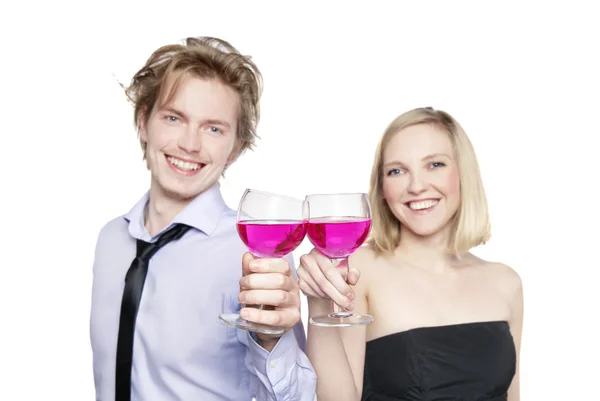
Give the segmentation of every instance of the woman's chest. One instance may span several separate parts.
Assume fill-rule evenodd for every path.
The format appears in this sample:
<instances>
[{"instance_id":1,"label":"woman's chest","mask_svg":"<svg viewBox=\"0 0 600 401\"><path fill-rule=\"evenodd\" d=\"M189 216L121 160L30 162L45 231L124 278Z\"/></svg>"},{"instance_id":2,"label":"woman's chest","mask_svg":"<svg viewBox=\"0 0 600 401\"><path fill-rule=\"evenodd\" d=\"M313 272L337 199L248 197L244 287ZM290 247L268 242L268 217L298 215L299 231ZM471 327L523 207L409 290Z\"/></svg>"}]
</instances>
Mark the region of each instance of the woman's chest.
<instances>
[{"instance_id":1,"label":"woman's chest","mask_svg":"<svg viewBox=\"0 0 600 401\"><path fill-rule=\"evenodd\" d=\"M375 322L369 326L369 330L372 337L410 329L417 327L446 325L465 322L501 320L507 320L510 312L508 302L495 284L482 275L470 274L446 276L391 270L385 274L370 278L368 296L369 313L375 316Z\"/></svg>"}]
</instances>

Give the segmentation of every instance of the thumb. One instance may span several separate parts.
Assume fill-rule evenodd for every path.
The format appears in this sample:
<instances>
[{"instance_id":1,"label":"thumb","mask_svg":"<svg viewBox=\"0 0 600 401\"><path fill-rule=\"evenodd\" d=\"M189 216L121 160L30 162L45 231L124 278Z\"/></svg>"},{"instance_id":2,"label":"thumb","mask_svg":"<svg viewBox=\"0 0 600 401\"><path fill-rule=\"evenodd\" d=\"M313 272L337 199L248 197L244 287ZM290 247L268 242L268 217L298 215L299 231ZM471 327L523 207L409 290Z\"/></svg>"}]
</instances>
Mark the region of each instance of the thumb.
<instances>
[{"instance_id":1,"label":"thumb","mask_svg":"<svg viewBox=\"0 0 600 401\"><path fill-rule=\"evenodd\" d=\"M347 279L347 283L351 285L356 285L360 277L360 272L358 269L354 268L350 268L348 272Z\"/></svg>"},{"instance_id":2,"label":"thumb","mask_svg":"<svg viewBox=\"0 0 600 401\"><path fill-rule=\"evenodd\" d=\"M245 252L242 258L242 276L245 276L252 273L249 267L250 262L255 259L253 255L249 252Z\"/></svg>"}]
</instances>

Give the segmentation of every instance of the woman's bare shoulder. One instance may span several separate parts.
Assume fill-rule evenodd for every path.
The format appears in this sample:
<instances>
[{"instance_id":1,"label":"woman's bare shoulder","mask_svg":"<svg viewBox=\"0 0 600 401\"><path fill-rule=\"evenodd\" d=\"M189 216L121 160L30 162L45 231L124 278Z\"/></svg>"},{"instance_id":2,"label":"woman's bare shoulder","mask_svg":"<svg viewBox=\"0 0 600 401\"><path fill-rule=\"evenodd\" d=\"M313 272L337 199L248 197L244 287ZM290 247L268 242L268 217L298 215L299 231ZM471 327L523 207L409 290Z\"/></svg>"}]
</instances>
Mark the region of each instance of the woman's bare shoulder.
<instances>
[{"instance_id":1,"label":"woman's bare shoulder","mask_svg":"<svg viewBox=\"0 0 600 401\"><path fill-rule=\"evenodd\" d=\"M508 293L513 293L516 291L521 291L522 285L521 277L515 269L507 264L501 262L485 260L481 258L471 255L472 262L484 274L499 285L502 289Z\"/></svg>"},{"instance_id":2,"label":"woman's bare shoulder","mask_svg":"<svg viewBox=\"0 0 600 401\"><path fill-rule=\"evenodd\" d=\"M389 255L378 253L369 245L364 245L357 250L348 258L348 264L350 268L355 268L359 270L363 286L377 278L379 272L385 271L385 269L389 264Z\"/></svg>"},{"instance_id":3,"label":"woman's bare shoulder","mask_svg":"<svg viewBox=\"0 0 600 401\"><path fill-rule=\"evenodd\" d=\"M371 266L374 264L385 263L389 260L389 255L380 253L375 250L372 245L368 244L360 247L350 256L349 260L349 264L355 265L353 267L361 268Z\"/></svg>"}]
</instances>

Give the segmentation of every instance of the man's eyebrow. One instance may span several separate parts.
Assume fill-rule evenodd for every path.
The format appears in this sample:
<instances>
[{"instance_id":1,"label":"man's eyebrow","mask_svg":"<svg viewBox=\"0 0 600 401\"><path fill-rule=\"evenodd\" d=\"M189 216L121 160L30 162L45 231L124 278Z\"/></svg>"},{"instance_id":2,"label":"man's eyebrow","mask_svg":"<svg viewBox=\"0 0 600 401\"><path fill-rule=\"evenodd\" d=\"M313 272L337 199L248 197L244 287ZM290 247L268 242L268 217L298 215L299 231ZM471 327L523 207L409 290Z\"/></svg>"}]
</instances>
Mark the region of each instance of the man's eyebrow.
<instances>
[{"instance_id":1,"label":"man's eyebrow","mask_svg":"<svg viewBox=\"0 0 600 401\"><path fill-rule=\"evenodd\" d=\"M231 125L227 122L223 120L213 119L207 119L209 120L205 120L205 122L206 124L219 125L223 126L229 129L231 128Z\"/></svg>"}]
</instances>

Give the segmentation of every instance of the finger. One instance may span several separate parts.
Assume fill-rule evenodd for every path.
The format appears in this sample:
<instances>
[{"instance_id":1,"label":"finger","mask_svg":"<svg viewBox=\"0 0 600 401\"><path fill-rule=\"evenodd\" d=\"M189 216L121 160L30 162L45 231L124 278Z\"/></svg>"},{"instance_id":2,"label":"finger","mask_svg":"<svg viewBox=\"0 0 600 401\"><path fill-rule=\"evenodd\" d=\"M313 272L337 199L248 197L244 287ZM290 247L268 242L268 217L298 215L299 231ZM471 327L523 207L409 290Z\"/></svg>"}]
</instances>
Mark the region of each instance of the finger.
<instances>
[{"instance_id":1,"label":"finger","mask_svg":"<svg viewBox=\"0 0 600 401\"><path fill-rule=\"evenodd\" d=\"M319 298L330 299L319 287L311 276L308 272L301 267L297 272L299 281L299 285L303 291L307 295L307 291L311 293L311 295Z\"/></svg>"},{"instance_id":2,"label":"finger","mask_svg":"<svg viewBox=\"0 0 600 401\"><path fill-rule=\"evenodd\" d=\"M354 292L346 280L346 277L348 270L347 260L340 260L336 267L331 260L319 252L315 257L316 261L321 268L322 273L326 278L336 289L340 294L353 300Z\"/></svg>"},{"instance_id":3,"label":"finger","mask_svg":"<svg viewBox=\"0 0 600 401\"><path fill-rule=\"evenodd\" d=\"M299 286L302 291L306 296L310 296L318 298L330 299L319 287L310 275L302 267L297 270L297 274L299 279Z\"/></svg>"},{"instance_id":4,"label":"finger","mask_svg":"<svg viewBox=\"0 0 600 401\"><path fill-rule=\"evenodd\" d=\"M347 278L346 278L349 285L356 285L360 277L360 272L358 269L354 268L350 268L348 272Z\"/></svg>"},{"instance_id":5,"label":"finger","mask_svg":"<svg viewBox=\"0 0 600 401\"><path fill-rule=\"evenodd\" d=\"M319 294L311 287L305 282L301 281L299 284L300 289L302 293L303 293L305 297L309 298L322 299L320 298L328 299L328 297L323 297Z\"/></svg>"},{"instance_id":6,"label":"finger","mask_svg":"<svg viewBox=\"0 0 600 401\"><path fill-rule=\"evenodd\" d=\"M296 325L300 319L300 312L298 308L292 308L281 310L267 311L269 310L262 310L251 308L242 308L239 315L244 319L253 322L270 326L290 328Z\"/></svg>"},{"instance_id":7,"label":"finger","mask_svg":"<svg viewBox=\"0 0 600 401\"><path fill-rule=\"evenodd\" d=\"M332 265L330 261L326 258L319 263L312 257L304 255L300 258L302 266L310 275L318 287L331 299L340 306L348 309L350 308L351 300L346 296L341 294L325 275L322 271L322 265L329 264L329 269L333 270L333 273L337 274L339 279L341 279L340 275ZM346 292L346 294L351 293L351 290Z\"/></svg>"},{"instance_id":8,"label":"finger","mask_svg":"<svg viewBox=\"0 0 600 401\"><path fill-rule=\"evenodd\" d=\"M250 262L251 262L255 259L253 255L249 252L245 252L242 258L242 276L245 276L251 273L250 266L249 268Z\"/></svg>"},{"instance_id":9,"label":"finger","mask_svg":"<svg viewBox=\"0 0 600 401\"><path fill-rule=\"evenodd\" d=\"M242 290L257 289L266 289L264 290L280 289L286 291L291 291L295 289L297 285L292 277L279 273L263 273L261 274L253 273L240 278L240 287Z\"/></svg>"},{"instance_id":10,"label":"finger","mask_svg":"<svg viewBox=\"0 0 600 401\"><path fill-rule=\"evenodd\" d=\"M298 294L281 290L250 290L248 291L243 291L238 295L239 303L253 305L262 305L280 307L300 307L300 302Z\"/></svg>"},{"instance_id":11,"label":"finger","mask_svg":"<svg viewBox=\"0 0 600 401\"><path fill-rule=\"evenodd\" d=\"M259 258L252 260L249 264L249 268L251 272L256 273L278 273L291 276L291 269L286 259L280 258Z\"/></svg>"},{"instance_id":12,"label":"finger","mask_svg":"<svg viewBox=\"0 0 600 401\"><path fill-rule=\"evenodd\" d=\"M321 298L321 294L317 293L317 289L310 286L306 279L311 276L300 266L297 271L298 280L298 284L300 289L305 296L308 297Z\"/></svg>"}]
</instances>

